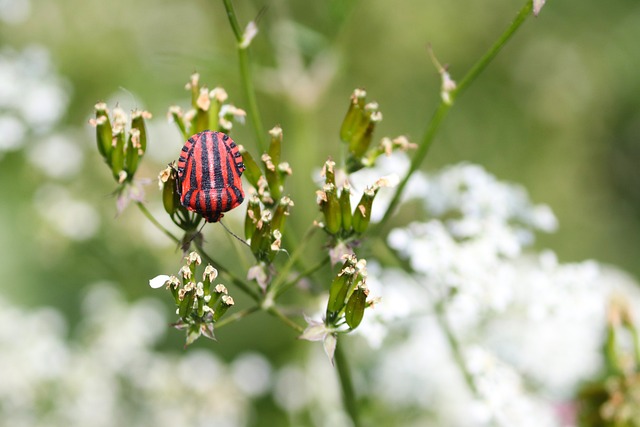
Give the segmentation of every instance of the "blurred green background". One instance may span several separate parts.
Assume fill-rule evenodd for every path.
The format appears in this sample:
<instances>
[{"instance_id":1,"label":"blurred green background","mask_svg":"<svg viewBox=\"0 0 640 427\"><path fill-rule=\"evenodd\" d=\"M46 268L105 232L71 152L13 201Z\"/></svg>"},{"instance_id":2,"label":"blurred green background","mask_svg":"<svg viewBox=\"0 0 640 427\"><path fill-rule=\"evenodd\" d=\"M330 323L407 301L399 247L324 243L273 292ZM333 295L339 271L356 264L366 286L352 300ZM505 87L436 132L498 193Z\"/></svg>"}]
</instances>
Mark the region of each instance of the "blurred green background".
<instances>
[{"instance_id":1,"label":"blurred green background","mask_svg":"<svg viewBox=\"0 0 640 427\"><path fill-rule=\"evenodd\" d=\"M224 86L237 106L246 108L239 77L234 41L221 1L110 1L36 0L23 21L0 25L0 45L19 50L35 44L47 48L56 71L67 80L69 107L57 128L77 144L84 160L78 173L56 179L47 177L24 155L30 146L46 136L31 131L22 150L6 152L0 160L0 235L4 244L0 263L2 293L23 304L59 306L72 319L79 314L78 305L89 283L114 282L132 299L153 294L146 281L157 274L174 274L181 264L176 248L148 230L141 213L131 206L117 219L111 177L98 156L88 120L97 101L142 107L153 113L152 151L138 175L152 179L146 196L155 212L161 212L155 182L158 171L178 155L182 143L176 129L164 123L169 104L189 104L184 85L192 72L199 71L203 84ZM461 161L478 163L501 179L523 184L535 202L549 204L559 219L559 232L538 238L537 247L554 249L562 262L592 258L620 266L640 278L640 56L640 3L634 0L588 1L548 1L539 18L529 20L477 81L459 98L424 164L425 171ZM504 30L521 6L522 1L490 0L481 2L352 0L236 2L238 17L243 25L267 6L251 50L265 131L279 123L285 134L284 159L291 163L296 177L288 184L296 204L292 222L301 233L317 214L311 170L339 149L338 131L352 89L365 87L371 100L377 100L384 115L375 137L405 135L417 143L439 98L439 77L425 49L430 42L440 62L449 64L452 77L459 80ZM285 358L304 348L287 329L264 315L221 330L215 351L228 356L242 349L253 348ZM50 227L47 194L59 186L94 208L100 220L96 232L87 238L69 239ZM245 263L230 247L234 245L220 230L208 226L207 241L214 255L242 271ZM233 138L251 149L255 147L251 126L234 127ZM180 346L182 335L173 332L170 347Z\"/></svg>"}]
</instances>

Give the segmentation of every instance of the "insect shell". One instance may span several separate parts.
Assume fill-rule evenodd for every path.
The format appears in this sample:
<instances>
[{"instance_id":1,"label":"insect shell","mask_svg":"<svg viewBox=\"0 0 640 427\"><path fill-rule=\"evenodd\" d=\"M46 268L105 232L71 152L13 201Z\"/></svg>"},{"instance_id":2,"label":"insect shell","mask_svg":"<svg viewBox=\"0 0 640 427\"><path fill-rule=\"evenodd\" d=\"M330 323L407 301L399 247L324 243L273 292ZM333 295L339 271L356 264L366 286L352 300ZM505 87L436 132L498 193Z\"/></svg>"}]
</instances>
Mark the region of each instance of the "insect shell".
<instances>
[{"instance_id":1,"label":"insect shell","mask_svg":"<svg viewBox=\"0 0 640 427\"><path fill-rule=\"evenodd\" d=\"M227 134L207 130L194 135L188 139L182 149L177 166L178 171L177 188L181 204L189 210L196 212L203 216L207 222L218 222L223 216L223 212L227 212L241 204L244 199L244 194L241 181L241 176L245 168L242 157L237 146Z\"/></svg>"}]
</instances>

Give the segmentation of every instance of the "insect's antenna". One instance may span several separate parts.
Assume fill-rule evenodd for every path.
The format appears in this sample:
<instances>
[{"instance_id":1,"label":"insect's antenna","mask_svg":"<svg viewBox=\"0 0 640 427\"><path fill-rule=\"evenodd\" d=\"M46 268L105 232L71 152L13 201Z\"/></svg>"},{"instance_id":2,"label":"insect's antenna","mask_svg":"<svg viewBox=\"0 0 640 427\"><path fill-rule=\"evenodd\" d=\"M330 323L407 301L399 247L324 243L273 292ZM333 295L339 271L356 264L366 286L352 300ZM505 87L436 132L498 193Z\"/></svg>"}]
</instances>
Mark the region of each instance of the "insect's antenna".
<instances>
[{"instance_id":1,"label":"insect's antenna","mask_svg":"<svg viewBox=\"0 0 640 427\"><path fill-rule=\"evenodd\" d=\"M226 231L239 241L245 245L250 248L250 245L244 240L234 233L221 221L218 222L223 226L223 227Z\"/></svg>"}]
</instances>

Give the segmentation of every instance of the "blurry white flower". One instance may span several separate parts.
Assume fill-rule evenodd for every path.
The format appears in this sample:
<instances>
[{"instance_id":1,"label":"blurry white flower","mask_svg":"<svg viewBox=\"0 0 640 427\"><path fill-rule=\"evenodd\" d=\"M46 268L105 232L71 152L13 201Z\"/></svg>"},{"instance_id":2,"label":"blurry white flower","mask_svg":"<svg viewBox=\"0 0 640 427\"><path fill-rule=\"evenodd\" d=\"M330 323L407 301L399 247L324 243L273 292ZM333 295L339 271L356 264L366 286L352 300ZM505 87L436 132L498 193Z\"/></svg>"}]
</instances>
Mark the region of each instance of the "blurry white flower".
<instances>
[{"instance_id":1,"label":"blurry white flower","mask_svg":"<svg viewBox=\"0 0 640 427\"><path fill-rule=\"evenodd\" d=\"M100 217L98 212L88 203L73 198L69 191L62 187L51 184L45 184L34 194L34 205L39 214L60 233L73 240L85 240L91 238L98 230L100 222Z\"/></svg>"},{"instance_id":2,"label":"blurry white flower","mask_svg":"<svg viewBox=\"0 0 640 427\"><path fill-rule=\"evenodd\" d=\"M31 4L30 0L0 0L0 21L1 21L7 24L19 24L27 20L31 11Z\"/></svg>"},{"instance_id":3,"label":"blurry white flower","mask_svg":"<svg viewBox=\"0 0 640 427\"><path fill-rule=\"evenodd\" d=\"M84 156L77 144L67 135L54 134L48 137L37 138L33 143L29 144L27 154L30 161L36 168L52 178L68 178L72 177L78 173L81 167Z\"/></svg>"}]
</instances>

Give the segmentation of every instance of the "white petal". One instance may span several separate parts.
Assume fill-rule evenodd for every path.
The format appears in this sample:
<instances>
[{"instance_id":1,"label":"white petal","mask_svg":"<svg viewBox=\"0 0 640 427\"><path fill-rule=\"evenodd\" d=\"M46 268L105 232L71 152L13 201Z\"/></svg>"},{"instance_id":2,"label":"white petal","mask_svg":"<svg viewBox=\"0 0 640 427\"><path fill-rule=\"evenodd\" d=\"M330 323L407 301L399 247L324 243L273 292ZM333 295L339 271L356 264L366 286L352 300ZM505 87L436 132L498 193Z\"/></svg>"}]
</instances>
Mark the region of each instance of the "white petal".
<instances>
[{"instance_id":1,"label":"white petal","mask_svg":"<svg viewBox=\"0 0 640 427\"><path fill-rule=\"evenodd\" d=\"M166 275L159 275L148 281L149 282L149 286L154 289L160 288L164 286L170 279L170 276Z\"/></svg>"}]
</instances>

